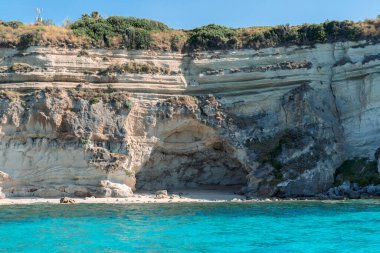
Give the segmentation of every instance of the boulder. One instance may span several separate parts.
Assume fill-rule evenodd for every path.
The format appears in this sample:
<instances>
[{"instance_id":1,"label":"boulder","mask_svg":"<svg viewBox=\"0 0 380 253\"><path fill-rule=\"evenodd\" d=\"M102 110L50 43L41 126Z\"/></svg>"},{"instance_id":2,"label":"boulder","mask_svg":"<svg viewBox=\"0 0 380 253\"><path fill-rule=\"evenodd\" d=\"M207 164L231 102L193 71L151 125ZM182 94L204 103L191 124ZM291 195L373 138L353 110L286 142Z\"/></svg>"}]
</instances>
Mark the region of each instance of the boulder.
<instances>
[{"instance_id":1,"label":"boulder","mask_svg":"<svg viewBox=\"0 0 380 253\"><path fill-rule=\"evenodd\" d=\"M351 184L349 181L344 181L339 187L338 185L339 190L340 190L344 193L350 191L352 189Z\"/></svg>"},{"instance_id":2,"label":"boulder","mask_svg":"<svg viewBox=\"0 0 380 253\"><path fill-rule=\"evenodd\" d=\"M366 192L371 195L379 196L380 194L380 185L370 185L366 187Z\"/></svg>"},{"instance_id":3,"label":"boulder","mask_svg":"<svg viewBox=\"0 0 380 253\"><path fill-rule=\"evenodd\" d=\"M358 183L354 183L352 187L353 190L356 191L360 191L362 188Z\"/></svg>"},{"instance_id":4,"label":"boulder","mask_svg":"<svg viewBox=\"0 0 380 253\"><path fill-rule=\"evenodd\" d=\"M376 185L375 187L372 183L370 186L369 184L366 188L366 192L369 194L375 194L377 190Z\"/></svg>"},{"instance_id":5,"label":"boulder","mask_svg":"<svg viewBox=\"0 0 380 253\"><path fill-rule=\"evenodd\" d=\"M356 199L360 198L360 193L356 191L352 190L350 190L345 193L345 194L348 198L352 199Z\"/></svg>"},{"instance_id":6,"label":"boulder","mask_svg":"<svg viewBox=\"0 0 380 253\"><path fill-rule=\"evenodd\" d=\"M106 193L104 197L122 197L122 198L131 196L132 195L133 195L132 189L128 186L124 184L114 183L113 183L108 180L102 180L100 183L102 187L106 190Z\"/></svg>"},{"instance_id":7,"label":"boulder","mask_svg":"<svg viewBox=\"0 0 380 253\"><path fill-rule=\"evenodd\" d=\"M67 197L64 197L60 199L60 203L65 204L74 204L75 202L75 200Z\"/></svg>"},{"instance_id":8,"label":"boulder","mask_svg":"<svg viewBox=\"0 0 380 253\"><path fill-rule=\"evenodd\" d=\"M168 194L167 190L158 190L160 191L156 191L155 194L155 199L163 199L168 198Z\"/></svg>"}]
</instances>

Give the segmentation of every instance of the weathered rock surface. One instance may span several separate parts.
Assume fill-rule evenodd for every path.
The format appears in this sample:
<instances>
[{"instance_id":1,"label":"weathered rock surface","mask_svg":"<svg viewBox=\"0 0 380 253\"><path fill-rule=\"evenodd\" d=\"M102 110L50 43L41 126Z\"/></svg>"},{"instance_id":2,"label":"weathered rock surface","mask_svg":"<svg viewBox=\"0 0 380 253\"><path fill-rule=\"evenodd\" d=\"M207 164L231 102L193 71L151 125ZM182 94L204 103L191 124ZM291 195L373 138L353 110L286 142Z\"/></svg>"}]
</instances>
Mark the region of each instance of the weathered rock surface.
<instances>
[{"instance_id":1,"label":"weathered rock surface","mask_svg":"<svg viewBox=\"0 0 380 253\"><path fill-rule=\"evenodd\" d=\"M170 197L168 195L168 194L167 190L158 190L160 191L156 191L155 194L155 199L162 199Z\"/></svg>"},{"instance_id":2,"label":"weathered rock surface","mask_svg":"<svg viewBox=\"0 0 380 253\"><path fill-rule=\"evenodd\" d=\"M130 194L130 188L125 185L128 180L127 172L128 153L124 126L128 112L123 106L124 101L116 101L117 94L108 94L112 97L108 104L101 102L92 105L87 100L74 96L67 91L59 90L52 91L42 90L33 92L20 94L8 93L0 99L0 118L1 122L0 133L1 137L0 148L0 166L2 170L0 174L0 183L3 188L3 192L8 196L19 197L33 196L38 197L75 196L79 197L94 196L124 196Z\"/></svg>"},{"instance_id":3,"label":"weathered rock surface","mask_svg":"<svg viewBox=\"0 0 380 253\"><path fill-rule=\"evenodd\" d=\"M374 197L378 198L380 195L380 185L373 185L373 184L366 186L361 186L356 183L351 183L347 181L346 181L341 184L341 185L334 187L330 188L328 191L323 194L320 194L317 196L323 198L328 199L343 199L341 198L357 199L362 198L360 199L374 198Z\"/></svg>"},{"instance_id":4,"label":"weathered rock surface","mask_svg":"<svg viewBox=\"0 0 380 253\"><path fill-rule=\"evenodd\" d=\"M127 197L135 189L151 190L181 188L191 188L208 185L225 186L242 186L241 192L250 197L270 197L312 196L332 191L337 196L357 197L356 191L336 194L331 189L335 179L335 171L345 160L360 157L372 159L380 145L380 85L380 61L377 56L380 44L364 41L281 48L199 53L195 56L169 53L95 50L88 50L88 57L78 57L78 50L33 47L23 51L0 49L0 80L2 91L0 99L0 185L5 196L37 196L42 197L65 196ZM129 66L145 66L138 71L119 69L132 61Z\"/></svg>"},{"instance_id":5,"label":"weathered rock surface","mask_svg":"<svg viewBox=\"0 0 380 253\"><path fill-rule=\"evenodd\" d=\"M60 203L63 204L74 204L76 203L75 200L67 197L64 197L60 199Z\"/></svg>"}]
</instances>

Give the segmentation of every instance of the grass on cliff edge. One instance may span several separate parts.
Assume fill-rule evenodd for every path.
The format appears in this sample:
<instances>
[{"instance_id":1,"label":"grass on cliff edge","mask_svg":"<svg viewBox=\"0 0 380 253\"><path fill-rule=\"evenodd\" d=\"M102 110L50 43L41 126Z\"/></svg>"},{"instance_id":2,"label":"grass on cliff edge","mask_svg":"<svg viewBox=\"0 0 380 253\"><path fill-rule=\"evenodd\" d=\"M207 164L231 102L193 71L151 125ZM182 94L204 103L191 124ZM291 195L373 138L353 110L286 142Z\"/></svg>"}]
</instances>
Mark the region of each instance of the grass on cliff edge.
<instances>
[{"instance_id":1,"label":"grass on cliff edge","mask_svg":"<svg viewBox=\"0 0 380 253\"><path fill-rule=\"evenodd\" d=\"M6 22L0 21L0 47L13 47L21 49L36 45L78 48L117 48L174 51L188 52L200 50L210 50L233 49L252 48L256 49L270 47L292 45L313 45L317 43L321 43L341 41L376 40L380 37L380 17L359 22L347 21L329 21L319 24L305 24L296 26L284 25L269 27L230 28L214 24L207 25L190 30L175 30L160 22L152 20L130 17L113 16L106 18L102 17L97 11L90 14L85 14L79 19L63 27L54 26L50 23L30 25L15 21Z\"/></svg>"}]
</instances>

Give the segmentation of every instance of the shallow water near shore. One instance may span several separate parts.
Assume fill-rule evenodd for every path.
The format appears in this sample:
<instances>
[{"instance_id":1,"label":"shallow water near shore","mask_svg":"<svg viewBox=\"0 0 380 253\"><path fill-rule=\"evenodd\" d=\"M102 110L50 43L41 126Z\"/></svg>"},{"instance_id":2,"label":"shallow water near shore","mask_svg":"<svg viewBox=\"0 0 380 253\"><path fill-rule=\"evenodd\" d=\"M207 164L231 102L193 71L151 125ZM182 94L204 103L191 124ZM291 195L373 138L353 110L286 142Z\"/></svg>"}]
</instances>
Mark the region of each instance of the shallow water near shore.
<instances>
[{"instance_id":1,"label":"shallow water near shore","mask_svg":"<svg viewBox=\"0 0 380 253\"><path fill-rule=\"evenodd\" d=\"M364 201L308 202L304 201L264 203L182 203L150 204L88 204L66 205L37 204L29 205L8 205L0 206L0 252L379 252L380 242L380 202L376 200Z\"/></svg>"}]
</instances>

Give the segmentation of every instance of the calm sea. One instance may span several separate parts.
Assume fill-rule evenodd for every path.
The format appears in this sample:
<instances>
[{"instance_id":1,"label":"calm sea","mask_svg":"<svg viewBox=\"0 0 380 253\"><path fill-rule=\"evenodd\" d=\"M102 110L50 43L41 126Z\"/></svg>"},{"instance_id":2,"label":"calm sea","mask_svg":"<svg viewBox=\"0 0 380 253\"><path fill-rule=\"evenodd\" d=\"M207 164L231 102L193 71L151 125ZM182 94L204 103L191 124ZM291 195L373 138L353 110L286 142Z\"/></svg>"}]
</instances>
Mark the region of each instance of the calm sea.
<instances>
[{"instance_id":1,"label":"calm sea","mask_svg":"<svg viewBox=\"0 0 380 253\"><path fill-rule=\"evenodd\" d=\"M137 204L117 205L95 204L58 205L43 204L11 206L0 206L0 252L200 252L370 252L380 252L380 201L355 201L353 202L323 203L319 202L275 203L260 203L154 204Z\"/></svg>"}]
</instances>

